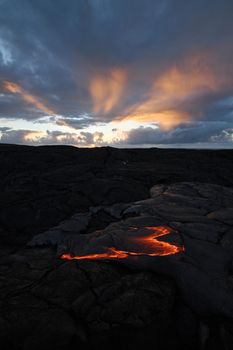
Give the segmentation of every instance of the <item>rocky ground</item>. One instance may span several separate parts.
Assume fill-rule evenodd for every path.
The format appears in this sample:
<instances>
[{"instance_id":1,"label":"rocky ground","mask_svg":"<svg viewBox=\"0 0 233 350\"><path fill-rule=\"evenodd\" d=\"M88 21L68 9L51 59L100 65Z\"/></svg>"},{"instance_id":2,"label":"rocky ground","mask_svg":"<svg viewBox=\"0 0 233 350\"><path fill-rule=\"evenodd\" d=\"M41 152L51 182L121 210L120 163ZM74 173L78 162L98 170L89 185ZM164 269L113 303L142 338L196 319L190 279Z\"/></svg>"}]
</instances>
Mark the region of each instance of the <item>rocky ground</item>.
<instances>
[{"instance_id":1,"label":"rocky ground","mask_svg":"<svg viewBox=\"0 0 233 350\"><path fill-rule=\"evenodd\" d=\"M1 174L0 251L0 349L65 349L69 347L84 349L113 348L139 349L152 347L158 349L233 349L233 226L232 151L142 150L120 150L108 148L88 150L75 149L71 147L28 147L0 145ZM122 250L133 250L126 243L132 227L142 230L148 227L164 226L172 229L172 235L157 238L181 246L185 249L177 254L165 256L129 256L125 259L81 260L60 260L61 254L81 255L101 252L103 247L113 246Z\"/></svg>"}]
</instances>

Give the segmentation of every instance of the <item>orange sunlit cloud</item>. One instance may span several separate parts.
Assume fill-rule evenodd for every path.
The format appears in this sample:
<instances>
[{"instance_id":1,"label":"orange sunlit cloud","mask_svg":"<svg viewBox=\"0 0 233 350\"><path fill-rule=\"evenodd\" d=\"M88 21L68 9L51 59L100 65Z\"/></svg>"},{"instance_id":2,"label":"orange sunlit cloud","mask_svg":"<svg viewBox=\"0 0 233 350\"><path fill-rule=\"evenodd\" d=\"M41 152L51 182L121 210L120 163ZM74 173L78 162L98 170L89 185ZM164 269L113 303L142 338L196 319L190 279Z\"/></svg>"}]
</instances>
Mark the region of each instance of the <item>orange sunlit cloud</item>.
<instances>
[{"instance_id":1,"label":"orange sunlit cloud","mask_svg":"<svg viewBox=\"0 0 233 350\"><path fill-rule=\"evenodd\" d=\"M197 57L192 59L185 65L183 69L174 66L167 70L167 71L154 81L153 85L143 102L137 103L129 108L119 119L130 120L148 123L156 122L160 124L161 129L169 130L179 125L179 124L191 121L192 117L184 108L178 107L184 105L187 100L194 97L207 92L214 92L218 90L219 86L222 82L218 80L214 73L205 65L201 63L201 57Z\"/></svg>"},{"instance_id":2,"label":"orange sunlit cloud","mask_svg":"<svg viewBox=\"0 0 233 350\"><path fill-rule=\"evenodd\" d=\"M91 81L89 88L93 103L93 112L98 113L102 113L106 114L112 110L116 106L120 99L122 95L125 85L127 76L125 70L121 69L112 69L110 72L104 75L96 75Z\"/></svg>"},{"instance_id":3,"label":"orange sunlit cloud","mask_svg":"<svg viewBox=\"0 0 233 350\"><path fill-rule=\"evenodd\" d=\"M166 110L159 112L150 112L150 110L145 110L145 105L140 105L140 107L133 112L136 114L131 114L126 117L125 119L132 120L143 123L159 123L161 129L165 130L166 131L170 130L182 123L186 123L190 121L191 119L188 113L184 112L185 111L170 110Z\"/></svg>"},{"instance_id":4,"label":"orange sunlit cloud","mask_svg":"<svg viewBox=\"0 0 233 350\"><path fill-rule=\"evenodd\" d=\"M24 138L25 141L39 141L45 134L44 132L38 131L30 131L26 133L23 138Z\"/></svg>"},{"instance_id":5,"label":"orange sunlit cloud","mask_svg":"<svg viewBox=\"0 0 233 350\"><path fill-rule=\"evenodd\" d=\"M34 106L35 107L39 110L49 115L55 115L55 112L50 108L45 105L36 97L30 94L23 89L19 84L9 81L4 81L3 85L6 91L10 92L14 94L19 94L24 101L29 104Z\"/></svg>"}]
</instances>

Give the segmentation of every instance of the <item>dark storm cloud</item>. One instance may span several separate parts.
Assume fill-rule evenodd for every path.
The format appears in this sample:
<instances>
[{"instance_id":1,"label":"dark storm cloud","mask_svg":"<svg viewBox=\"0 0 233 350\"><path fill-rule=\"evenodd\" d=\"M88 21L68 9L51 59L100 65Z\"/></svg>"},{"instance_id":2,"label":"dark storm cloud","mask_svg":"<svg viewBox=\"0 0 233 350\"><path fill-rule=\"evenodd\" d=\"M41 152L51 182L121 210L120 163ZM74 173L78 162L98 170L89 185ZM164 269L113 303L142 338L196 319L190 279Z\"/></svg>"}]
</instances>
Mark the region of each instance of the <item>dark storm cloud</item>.
<instances>
[{"instance_id":1,"label":"dark storm cloud","mask_svg":"<svg viewBox=\"0 0 233 350\"><path fill-rule=\"evenodd\" d=\"M8 127L0 127L0 132L3 133L8 132L6 131L12 130Z\"/></svg>"},{"instance_id":2,"label":"dark storm cloud","mask_svg":"<svg viewBox=\"0 0 233 350\"><path fill-rule=\"evenodd\" d=\"M224 142L233 142L233 121L229 122L222 121L224 122L200 122L192 123L188 125L181 125L173 130L167 132L163 132L159 129L157 129L150 127L142 127L133 129L127 133L127 137L125 143L130 145L134 145L169 144L169 145L176 144L186 144L205 143L217 142L215 143Z\"/></svg>"},{"instance_id":3,"label":"dark storm cloud","mask_svg":"<svg viewBox=\"0 0 233 350\"><path fill-rule=\"evenodd\" d=\"M2 143L17 144L24 144L26 140L25 141L25 136L27 136L28 132L31 132L27 130L14 130L8 129L10 130L1 130L1 133L0 140Z\"/></svg>"},{"instance_id":4,"label":"dark storm cloud","mask_svg":"<svg viewBox=\"0 0 233 350\"><path fill-rule=\"evenodd\" d=\"M91 123L92 125L94 124L98 122L98 121L101 122L101 118L100 120L97 119L93 120L89 115L85 114L86 115L81 115L78 117L58 117L53 119L56 124L57 125L64 126L68 126L73 128L74 129L82 129L89 126Z\"/></svg>"},{"instance_id":5,"label":"dark storm cloud","mask_svg":"<svg viewBox=\"0 0 233 350\"><path fill-rule=\"evenodd\" d=\"M127 117L138 120L144 113L143 122L157 121L167 128L176 128L171 131L158 130L156 137L163 140L169 138L175 142L185 139L194 140L198 138L208 140L218 132L232 128L232 106L229 102L233 95L233 47L232 43L233 29L232 17L233 5L232 0L172 0L36 0L0 0L0 117L9 118L22 118L35 121L44 116L49 109L54 116L54 123L60 125L68 125L76 129L81 129L98 122L106 122ZM4 86L3 81L13 82L21 88L20 92L9 91ZM179 126L188 119L192 126ZM177 119L177 123L171 122L170 118Z\"/></svg>"}]
</instances>

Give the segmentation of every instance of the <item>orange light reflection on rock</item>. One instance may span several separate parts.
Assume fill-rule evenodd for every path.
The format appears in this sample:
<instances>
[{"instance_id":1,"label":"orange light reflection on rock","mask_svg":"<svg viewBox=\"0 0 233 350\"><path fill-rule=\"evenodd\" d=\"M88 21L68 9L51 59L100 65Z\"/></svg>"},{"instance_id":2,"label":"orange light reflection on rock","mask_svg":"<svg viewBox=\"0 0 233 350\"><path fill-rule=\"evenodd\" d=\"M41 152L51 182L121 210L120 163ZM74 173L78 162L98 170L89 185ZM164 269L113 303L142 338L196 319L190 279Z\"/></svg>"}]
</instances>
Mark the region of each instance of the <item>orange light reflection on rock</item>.
<instances>
[{"instance_id":1,"label":"orange light reflection on rock","mask_svg":"<svg viewBox=\"0 0 233 350\"><path fill-rule=\"evenodd\" d=\"M73 256L68 253L63 254L60 259L67 260L81 260L116 259L123 259L127 258L131 256L166 256L176 254L180 252L184 251L184 247L171 243L158 240L155 238L170 234L173 230L171 228L163 226L152 226L143 228L144 230L148 231L148 235L136 236L135 237L131 236L127 238L131 242L139 247L138 251L128 251L120 250L114 247L106 248L106 251L102 253L96 253L80 256L82 255ZM131 226L130 230L137 230L139 229Z\"/></svg>"}]
</instances>

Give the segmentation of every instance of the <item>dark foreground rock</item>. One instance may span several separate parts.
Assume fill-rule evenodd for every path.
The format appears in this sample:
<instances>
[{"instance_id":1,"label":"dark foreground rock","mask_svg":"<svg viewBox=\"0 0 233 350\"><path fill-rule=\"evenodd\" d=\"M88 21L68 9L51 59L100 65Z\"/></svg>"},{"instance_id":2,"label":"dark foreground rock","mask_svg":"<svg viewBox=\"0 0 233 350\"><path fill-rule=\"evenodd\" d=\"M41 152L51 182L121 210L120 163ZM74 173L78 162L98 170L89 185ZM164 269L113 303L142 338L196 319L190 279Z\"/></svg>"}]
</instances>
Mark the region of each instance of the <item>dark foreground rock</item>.
<instances>
[{"instance_id":1,"label":"dark foreground rock","mask_svg":"<svg viewBox=\"0 0 233 350\"><path fill-rule=\"evenodd\" d=\"M41 347L51 349L64 349L68 346L84 349L88 348L95 349L106 346L117 348L129 342L129 348L135 348L138 342L148 344L152 341L152 345L156 346L162 342L163 334L171 325L171 314L175 297L175 285L171 279L148 272L134 272L107 263L83 262L62 262L55 258L54 251L47 249L28 249L12 254L8 254L5 261L1 261L2 266L11 266L5 274L8 281L1 291L2 304L1 311L1 348L24 349L41 349Z\"/></svg>"},{"instance_id":2,"label":"dark foreground rock","mask_svg":"<svg viewBox=\"0 0 233 350\"><path fill-rule=\"evenodd\" d=\"M166 184L183 181L196 181L216 184L233 187L233 150L218 151L149 149L116 149L107 147L90 149L82 149L66 146L50 146L36 147L9 145L0 144L0 242L6 244L23 245L34 235L49 229L77 213L82 213L88 211L90 207L107 206L118 203L127 203L148 197L149 189L155 184L160 183ZM101 228L112 222L111 216L100 211L90 224L89 231Z\"/></svg>"},{"instance_id":3,"label":"dark foreground rock","mask_svg":"<svg viewBox=\"0 0 233 350\"><path fill-rule=\"evenodd\" d=\"M65 349L69 347L84 349L111 348L141 349L142 347L160 349L233 349L233 225L232 220L233 190L223 186L193 182L178 183L154 185L151 189L151 198L139 201L121 204L92 206L86 213L77 213L30 239L27 247L15 248L11 246L2 246L0 266L1 275L0 334L0 343L2 349ZM131 227L144 230L145 226L166 226L173 230L175 234L161 237L161 241L171 242L184 247L184 251L174 255L164 256L129 256L123 259L106 259L102 261L80 260L67 261L59 258L64 252L79 256L85 254L102 252L104 248L132 249L126 238L132 234ZM114 222L99 230L87 234L98 216Z\"/></svg>"}]
</instances>

